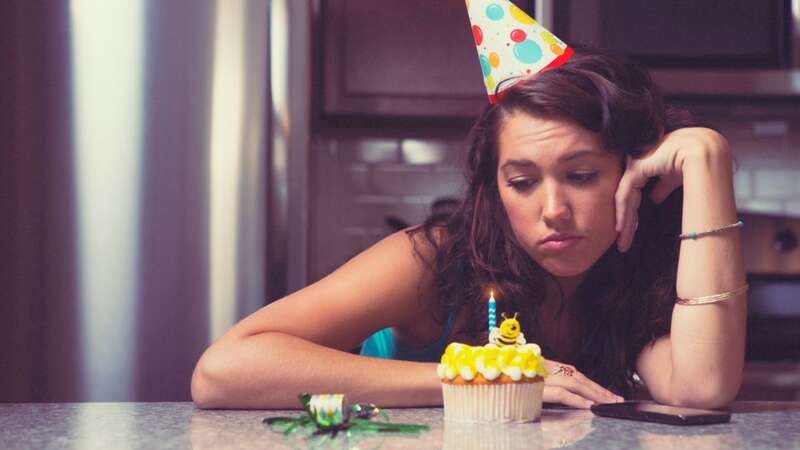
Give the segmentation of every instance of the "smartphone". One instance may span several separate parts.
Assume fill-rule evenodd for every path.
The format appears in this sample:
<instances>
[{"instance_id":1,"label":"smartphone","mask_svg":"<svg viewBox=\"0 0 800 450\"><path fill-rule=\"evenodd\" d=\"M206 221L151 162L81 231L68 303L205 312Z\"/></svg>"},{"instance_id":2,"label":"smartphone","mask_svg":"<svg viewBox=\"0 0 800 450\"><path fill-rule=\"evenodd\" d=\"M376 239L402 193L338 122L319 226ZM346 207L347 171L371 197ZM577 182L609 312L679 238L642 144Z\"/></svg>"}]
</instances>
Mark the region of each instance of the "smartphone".
<instances>
[{"instance_id":1,"label":"smartphone","mask_svg":"<svg viewBox=\"0 0 800 450\"><path fill-rule=\"evenodd\" d=\"M731 416L729 411L710 410L676 407L647 402L630 401L619 403L595 404L591 406L592 413L599 416L660 423L675 425L700 425L730 422Z\"/></svg>"}]
</instances>

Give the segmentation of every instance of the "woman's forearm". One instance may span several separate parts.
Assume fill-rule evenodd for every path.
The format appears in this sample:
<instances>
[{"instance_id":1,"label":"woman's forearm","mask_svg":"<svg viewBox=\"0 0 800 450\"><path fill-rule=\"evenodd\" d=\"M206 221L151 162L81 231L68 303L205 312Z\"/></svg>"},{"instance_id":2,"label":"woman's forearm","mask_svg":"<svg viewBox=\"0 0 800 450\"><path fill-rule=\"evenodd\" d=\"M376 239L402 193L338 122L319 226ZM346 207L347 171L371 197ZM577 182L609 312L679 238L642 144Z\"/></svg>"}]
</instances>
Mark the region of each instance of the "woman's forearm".
<instances>
[{"instance_id":1,"label":"woman's forearm","mask_svg":"<svg viewBox=\"0 0 800 450\"><path fill-rule=\"evenodd\" d=\"M671 356L672 366L670 387L672 400L678 403L724 404L732 400L740 387L744 356L746 315L746 294L713 304L692 306L676 305L673 311L671 331ZM734 197L732 175L732 157L723 137L713 135L706 139L701 149L685 148L682 166L684 193L682 227L683 233L703 231L734 223L738 220ZM688 239L681 241L677 279L677 295L683 298L692 298L732 291L744 285L746 280L742 257L739 229L732 229L693 240Z\"/></svg>"},{"instance_id":2,"label":"woman's forearm","mask_svg":"<svg viewBox=\"0 0 800 450\"><path fill-rule=\"evenodd\" d=\"M275 332L266 332L244 338L222 340L207 350L198 363L192 378L192 398L201 408L259 408L270 409L299 407L297 397L300 392L321 393L345 393L353 402L371 402L385 407L441 405L442 401L440 383L437 377L434 363L426 363L368 358L325 347L291 335Z\"/></svg>"}]
</instances>

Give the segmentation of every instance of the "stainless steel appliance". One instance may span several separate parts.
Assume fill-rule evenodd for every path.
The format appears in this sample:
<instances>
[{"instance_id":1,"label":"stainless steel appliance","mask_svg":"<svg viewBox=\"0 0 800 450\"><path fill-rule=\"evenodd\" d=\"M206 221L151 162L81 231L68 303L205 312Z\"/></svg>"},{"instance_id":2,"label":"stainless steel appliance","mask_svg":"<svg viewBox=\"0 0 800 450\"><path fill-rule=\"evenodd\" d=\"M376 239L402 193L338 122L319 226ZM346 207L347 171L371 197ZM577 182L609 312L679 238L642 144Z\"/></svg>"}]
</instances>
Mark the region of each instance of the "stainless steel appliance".
<instances>
[{"instance_id":1,"label":"stainless steel appliance","mask_svg":"<svg viewBox=\"0 0 800 450\"><path fill-rule=\"evenodd\" d=\"M189 400L189 377L200 352L238 319L304 282L304 231L305 157L308 145L309 3L286 0L76 0L57 2L5 1L0 19L0 48L3 58L0 122L0 287L0 401L84 401Z\"/></svg>"},{"instance_id":2,"label":"stainless steel appliance","mask_svg":"<svg viewBox=\"0 0 800 450\"><path fill-rule=\"evenodd\" d=\"M744 257L751 287L749 297L747 358L751 360L772 361L800 361L800 218L779 217L749 214L742 217L746 224L742 232Z\"/></svg>"},{"instance_id":3,"label":"stainless steel appliance","mask_svg":"<svg viewBox=\"0 0 800 450\"><path fill-rule=\"evenodd\" d=\"M746 214L741 216L745 223L742 231L743 252L751 288L749 294L746 361L746 369L740 399L800 400L800 244L800 218L782 217L753 214Z\"/></svg>"}]
</instances>

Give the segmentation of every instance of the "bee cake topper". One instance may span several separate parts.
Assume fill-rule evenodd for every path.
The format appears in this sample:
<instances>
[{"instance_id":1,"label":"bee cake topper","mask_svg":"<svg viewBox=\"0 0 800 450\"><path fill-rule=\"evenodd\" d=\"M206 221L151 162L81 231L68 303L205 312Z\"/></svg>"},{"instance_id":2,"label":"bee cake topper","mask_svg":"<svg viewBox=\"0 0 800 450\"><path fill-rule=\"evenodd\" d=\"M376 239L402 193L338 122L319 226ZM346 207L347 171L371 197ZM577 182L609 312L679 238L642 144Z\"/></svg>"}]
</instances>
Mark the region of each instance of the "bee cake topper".
<instances>
[{"instance_id":1,"label":"bee cake topper","mask_svg":"<svg viewBox=\"0 0 800 450\"><path fill-rule=\"evenodd\" d=\"M522 334L520 324L517 318L518 313L514 313L514 316L510 318L506 317L505 313L501 313L501 317L504 319L501 323L499 328L493 327L490 332L489 341L494 344L501 347L506 346L520 346L526 344L526 340L523 333Z\"/></svg>"}]
</instances>

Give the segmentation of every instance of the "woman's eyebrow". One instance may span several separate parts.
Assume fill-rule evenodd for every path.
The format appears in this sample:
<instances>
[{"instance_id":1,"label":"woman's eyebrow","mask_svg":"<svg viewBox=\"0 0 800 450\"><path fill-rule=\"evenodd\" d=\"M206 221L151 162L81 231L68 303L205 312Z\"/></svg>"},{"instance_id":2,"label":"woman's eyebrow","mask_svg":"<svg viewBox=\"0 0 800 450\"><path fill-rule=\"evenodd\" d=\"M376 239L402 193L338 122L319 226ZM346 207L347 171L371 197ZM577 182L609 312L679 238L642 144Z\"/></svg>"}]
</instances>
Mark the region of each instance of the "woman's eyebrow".
<instances>
[{"instance_id":1,"label":"woman's eyebrow","mask_svg":"<svg viewBox=\"0 0 800 450\"><path fill-rule=\"evenodd\" d=\"M557 163L563 163L586 156L601 157L604 155L597 151L585 149L581 149L565 154L558 158ZM519 167L523 168L528 167L537 167L536 163L529 159L509 159L502 165L501 169L511 166Z\"/></svg>"},{"instance_id":2,"label":"woman's eyebrow","mask_svg":"<svg viewBox=\"0 0 800 450\"><path fill-rule=\"evenodd\" d=\"M586 149L583 149L568 153L559 157L558 162L561 163L576 159L585 156L601 157L603 154L599 152L592 150Z\"/></svg>"},{"instance_id":3,"label":"woman's eyebrow","mask_svg":"<svg viewBox=\"0 0 800 450\"><path fill-rule=\"evenodd\" d=\"M536 165L534 162L528 159L509 159L501 166L501 170L511 166L520 167L535 167Z\"/></svg>"}]
</instances>

